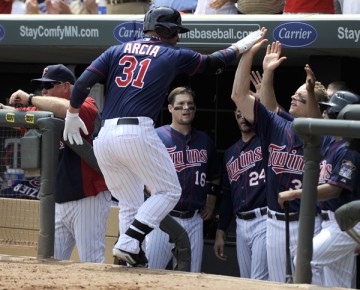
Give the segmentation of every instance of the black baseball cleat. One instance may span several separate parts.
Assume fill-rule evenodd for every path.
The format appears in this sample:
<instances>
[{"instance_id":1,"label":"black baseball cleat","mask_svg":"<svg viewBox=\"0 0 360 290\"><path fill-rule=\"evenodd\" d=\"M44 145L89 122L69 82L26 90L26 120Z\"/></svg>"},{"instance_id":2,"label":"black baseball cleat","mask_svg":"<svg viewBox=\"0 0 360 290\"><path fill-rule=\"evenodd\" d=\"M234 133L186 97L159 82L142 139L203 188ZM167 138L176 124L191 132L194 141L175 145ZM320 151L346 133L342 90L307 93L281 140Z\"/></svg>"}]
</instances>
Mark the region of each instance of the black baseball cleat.
<instances>
[{"instance_id":1,"label":"black baseball cleat","mask_svg":"<svg viewBox=\"0 0 360 290\"><path fill-rule=\"evenodd\" d=\"M117 248L113 248L113 256L121 260L126 262L133 267L147 267L148 261L143 250L141 248L140 251L138 254L130 253L126 251Z\"/></svg>"}]
</instances>

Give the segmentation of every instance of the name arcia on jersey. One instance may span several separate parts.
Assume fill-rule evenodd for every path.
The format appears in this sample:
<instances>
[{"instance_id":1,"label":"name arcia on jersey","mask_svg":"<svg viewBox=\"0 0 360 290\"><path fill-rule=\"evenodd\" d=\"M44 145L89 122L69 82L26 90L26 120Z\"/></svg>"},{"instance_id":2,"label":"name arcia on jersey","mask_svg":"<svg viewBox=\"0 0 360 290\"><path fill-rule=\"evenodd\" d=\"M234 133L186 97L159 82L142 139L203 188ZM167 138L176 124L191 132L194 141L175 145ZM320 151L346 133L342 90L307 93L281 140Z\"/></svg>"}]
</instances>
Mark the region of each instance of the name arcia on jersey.
<instances>
[{"instance_id":1,"label":"name arcia on jersey","mask_svg":"<svg viewBox=\"0 0 360 290\"><path fill-rule=\"evenodd\" d=\"M130 54L147 55L151 56L156 57L160 49L160 46L156 46L147 44L143 44L136 42L130 42L125 45L124 52L126 54Z\"/></svg>"},{"instance_id":2,"label":"name arcia on jersey","mask_svg":"<svg viewBox=\"0 0 360 290\"><path fill-rule=\"evenodd\" d=\"M201 166L202 163L207 163L208 157L207 150L203 149L200 150L196 149L187 149L185 152L186 157L185 155L184 157L184 151L176 151L176 146L172 147L166 149L169 153L174 165L177 172L180 172L185 169L191 167Z\"/></svg>"},{"instance_id":3,"label":"name arcia on jersey","mask_svg":"<svg viewBox=\"0 0 360 290\"><path fill-rule=\"evenodd\" d=\"M226 168L229 178L230 182L235 181L237 181L240 175L250 169L254 167L256 162L260 161L264 158L263 157L260 145L259 147L257 147L253 150L249 150L245 152L243 150L240 154L235 160L233 156L232 156L230 160L226 163Z\"/></svg>"},{"instance_id":4,"label":"name arcia on jersey","mask_svg":"<svg viewBox=\"0 0 360 290\"><path fill-rule=\"evenodd\" d=\"M283 151L286 147L285 145L279 146L274 144L270 144L268 149L269 151L269 157L268 166L272 166L272 170L275 174L288 173L302 174L304 167L304 156L297 154L297 150L292 150L291 152Z\"/></svg>"}]
</instances>

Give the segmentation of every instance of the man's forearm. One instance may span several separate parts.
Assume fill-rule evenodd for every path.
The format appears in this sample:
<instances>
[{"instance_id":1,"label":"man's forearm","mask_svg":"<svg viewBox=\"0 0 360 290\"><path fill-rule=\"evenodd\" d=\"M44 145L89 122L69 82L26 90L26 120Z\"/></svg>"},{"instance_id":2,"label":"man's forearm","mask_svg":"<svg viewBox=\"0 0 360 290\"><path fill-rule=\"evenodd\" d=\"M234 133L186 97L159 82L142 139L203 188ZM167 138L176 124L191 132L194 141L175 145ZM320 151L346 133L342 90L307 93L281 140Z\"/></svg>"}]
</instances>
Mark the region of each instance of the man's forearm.
<instances>
[{"instance_id":1,"label":"man's forearm","mask_svg":"<svg viewBox=\"0 0 360 290\"><path fill-rule=\"evenodd\" d=\"M34 96L32 99L32 105L36 107L39 110L44 111L48 111L53 112L55 117L61 118L64 119L66 115L66 110L68 109L69 105L69 100L63 98L43 96Z\"/></svg>"}]
</instances>

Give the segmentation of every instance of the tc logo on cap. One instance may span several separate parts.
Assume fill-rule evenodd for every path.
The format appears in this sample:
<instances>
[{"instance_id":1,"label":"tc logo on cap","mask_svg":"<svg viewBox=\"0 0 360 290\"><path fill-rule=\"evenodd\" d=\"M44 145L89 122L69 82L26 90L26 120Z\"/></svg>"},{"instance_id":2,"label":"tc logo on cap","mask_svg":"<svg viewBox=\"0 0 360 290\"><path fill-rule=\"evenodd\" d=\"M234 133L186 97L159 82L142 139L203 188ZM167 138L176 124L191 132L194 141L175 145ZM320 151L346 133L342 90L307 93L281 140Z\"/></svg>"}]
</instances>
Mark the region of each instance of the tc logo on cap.
<instances>
[{"instance_id":1,"label":"tc logo on cap","mask_svg":"<svg viewBox=\"0 0 360 290\"><path fill-rule=\"evenodd\" d=\"M48 72L48 68L46 67L45 69L44 67L43 74L42 76L44 77Z\"/></svg>"}]
</instances>

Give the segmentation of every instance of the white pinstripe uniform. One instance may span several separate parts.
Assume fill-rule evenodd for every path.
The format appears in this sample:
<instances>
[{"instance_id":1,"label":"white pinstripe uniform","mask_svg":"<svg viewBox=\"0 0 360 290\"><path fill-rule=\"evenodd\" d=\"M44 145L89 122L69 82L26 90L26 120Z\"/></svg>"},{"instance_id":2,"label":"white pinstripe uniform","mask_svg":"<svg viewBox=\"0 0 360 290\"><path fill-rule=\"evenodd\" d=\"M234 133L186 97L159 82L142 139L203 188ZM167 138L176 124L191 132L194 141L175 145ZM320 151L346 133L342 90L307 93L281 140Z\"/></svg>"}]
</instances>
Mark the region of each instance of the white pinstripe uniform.
<instances>
[{"instance_id":1,"label":"white pinstripe uniform","mask_svg":"<svg viewBox=\"0 0 360 290\"><path fill-rule=\"evenodd\" d=\"M321 161L319 184L326 183L341 187L342 191L340 197L318 202L322 212L323 219L321 232L313 238L313 258L311 263L313 276L311 283L324 286L351 288L352 284L355 266L355 249L358 243L350 237L346 232L342 232L335 219L334 213L337 208L346 203L360 198L359 193L359 180L360 154L352 150L348 150L344 141L339 141L332 144L322 162ZM357 224L354 228L358 233L360 230L360 224Z\"/></svg>"},{"instance_id":2,"label":"white pinstripe uniform","mask_svg":"<svg viewBox=\"0 0 360 290\"><path fill-rule=\"evenodd\" d=\"M190 240L191 250L191 272L200 272L201 268L203 251L203 220L199 212L206 206L209 190L209 188L206 181L210 182L220 178L220 171L217 162L215 145L208 135L192 127L187 135L185 135L173 128L169 124L161 127L157 128L157 132L165 146L169 152L175 169L182 188L182 194L180 200L175 207L170 213L176 220L186 231ZM173 243L169 244L169 235L164 233L160 230L155 230L146 237L146 253L149 263L149 268L165 269L172 256ZM176 95L173 105L179 104L193 104L193 97L188 93L180 93ZM192 119L195 115L195 110L182 109L173 112L172 123L178 123L181 118L182 112L188 112Z\"/></svg>"},{"instance_id":3,"label":"white pinstripe uniform","mask_svg":"<svg viewBox=\"0 0 360 290\"><path fill-rule=\"evenodd\" d=\"M266 174L267 198L268 209L267 232L266 240L269 277L270 281L284 282L286 275L286 228L284 211L280 206L278 202L278 193L285 190L298 189L302 187L302 172L304 168L303 143L295 133L292 128L292 122L285 119L269 111L260 103L256 107L255 113L257 120L257 132L264 148L263 152L267 152L268 156L268 164ZM298 217L300 210L300 200L297 199L289 202L289 212L290 220L289 224L290 236L290 253L292 262L296 254L298 231ZM319 215L315 216L314 234L319 233L321 220Z\"/></svg>"},{"instance_id":4,"label":"white pinstripe uniform","mask_svg":"<svg viewBox=\"0 0 360 290\"><path fill-rule=\"evenodd\" d=\"M237 257L240 270L240 276L244 278L248 278L262 280L268 280L268 270L266 250L266 215L262 215L260 212L260 207L252 211L256 215L255 219L247 220L236 218L236 241Z\"/></svg>"},{"instance_id":5,"label":"white pinstripe uniform","mask_svg":"<svg viewBox=\"0 0 360 290\"><path fill-rule=\"evenodd\" d=\"M285 228L284 213L276 212L268 209L269 217L271 214L272 218L267 218L267 241L266 243L267 247L267 251L269 270L269 275L271 281L284 282L286 273L286 249ZM294 268L295 262L295 257L297 249L298 232L299 220L289 221L289 232L290 256L292 263L291 262L293 277L295 272ZM319 215L315 216L314 235L320 232L321 226L321 219ZM275 215L275 212L279 216L281 216L282 220L278 220Z\"/></svg>"},{"instance_id":6,"label":"white pinstripe uniform","mask_svg":"<svg viewBox=\"0 0 360 290\"><path fill-rule=\"evenodd\" d=\"M129 238L125 233L135 219L152 228L157 228L162 220L178 201L181 193L181 189L174 166L164 145L157 134L154 128L152 119L145 117L138 117L139 125L117 125L118 118L107 119L98 136L94 141L94 152L108 187L112 194L119 202L119 227L120 237L115 247L128 251L134 253L139 252L139 244L138 240ZM144 184L148 185L152 191L152 196L144 202ZM149 166L142 166L146 164Z\"/></svg>"},{"instance_id":7,"label":"white pinstripe uniform","mask_svg":"<svg viewBox=\"0 0 360 290\"><path fill-rule=\"evenodd\" d=\"M328 214L329 220L322 221L322 228L320 233L313 238L313 258L311 263L312 269L312 284L334 287L352 288L352 284L355 264L355 255L354 251L358 243L350 237L346 232L341 231L335 219L333 211L326 211L322 213ZM354 228L355 232L360 232L360 224L357 224Z\"/></svg>"},{"instance_id":8,"label":"white pinstripe uniform","mask_svg":"<svg viewBox=\"0 0 360 290\"><path fill-rule=\"evenodd\" d=\"M172 250L174 247L174 243L169 243L169 235L159 229L158 229L151 232L146 238L146 254L149 258L149 268L165 269L170 260L173 258ZM203 221L200 215L197 213L191 218L185 219L173 217L186 231L189 237L191 248L191 272L200 272L201 270L202 258L204 241L203 240Z\"/></svg>"},{"instance_id":9,"label":"white pinstripe uniform","mask_svg":"<svg viewBox=\"0 0 360 290\"><path fill-rule=\"evenodd\" d=\"M104 191L95 196L88 197L78 200L55 204L55 230L54 253L54 258L57 259L69 260L76 243L80 260L83 262L104 263L105 259L105 235L107 220L111 204L111 195L109 191Z\"/></svg>"},{"instance_id":10,"label":"white pinstripe uniform","mask_svg":"<svg viewBox=\"0 0 360 290\"><path fill-rule=\"evenodd\" d=\"M119 201L120 213L120 237L113 251L114 255L134 266L147 264L145 254L140 248L147 234L159 226L160 221L173 209L181 195L181 188L171 159L156 133L153 126L159 114L171 82L177 75L184 74L191 75L208 71L218 71L236 59L238 50L244 51L260 37L259 32L255 32L235 44L237 50L233 47L215 52L211 55L222 60L211 66L207 56L188 49L174 47L178 40L175 35L189 31L181 23L181 17L178 11L165 7L159 7L148 11L144 18L144 35L139 39L110 47L92 62L90 66L82 73L75 84L70 100L70 107L65 118L64 139L79 144L79 129L84 127L76 113L88 94L88 89L98 82L106 83L106 98L101 118L106 122L94 144L94 152L111 193ZM153 195L144 202L143 188L145 184L151 188ZM165 33L162 29L156 37L147 32L158 30L158 25L173 28ZM137 119L131 124L118 124L119 118ZM167 39L169 32L174 35ZM162 38L161 33L167 34Z\"/></svg>"},{"instance_id":11,"label":"white pinstripe uniform","mask_svg":"<svg viewBox=\"0 0 360 290\"><path fill-rule=\"evenodd\" d=\"M266 247L266 230L267 208L265 184L265 172L260 140L250 129L239 110L236 110L235 114L238 125L242 133L242 138L227 149L224 154L224 167L222 190L222 197L219 209L219 218L218 229L225 231L228 227L230 223L230 214L236 213L236 244L237 258L241 277L255 279L268 280L268 269ZM252 156L248 158L244 158L244 156Z\"/></svg>"}]
</instances>

